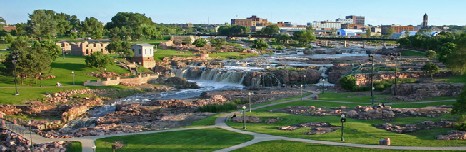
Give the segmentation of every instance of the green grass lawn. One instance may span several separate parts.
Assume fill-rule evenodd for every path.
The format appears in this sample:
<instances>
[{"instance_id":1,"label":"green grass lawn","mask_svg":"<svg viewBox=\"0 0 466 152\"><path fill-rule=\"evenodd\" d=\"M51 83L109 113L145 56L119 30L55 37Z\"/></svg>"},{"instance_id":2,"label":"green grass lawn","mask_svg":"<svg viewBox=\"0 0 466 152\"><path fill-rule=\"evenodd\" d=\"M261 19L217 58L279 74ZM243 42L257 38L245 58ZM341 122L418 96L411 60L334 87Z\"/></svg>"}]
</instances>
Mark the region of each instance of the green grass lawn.
<instances>
[{"instance_id":1,"label":"green grass lawn","mask_svg":"<svg viewBox=\"0 0 466 152\"><path fill-rule=\"evenodd\" d=\"M279 122L271 124L261 123L253 123L247 124L247 130L262 133L282 136L339 142L340 138L340 130L331 133L320 135L304 135L308 129L302 128L292 131L286 131L278 130L278 127L308 122L328 122L336 126L340 126L339 116L310 116L296 115L284 113L279 113L269 112L272 110L294 106L308 106L325 107L327 108L344 106L352 108L358 105L370 105L370 97L361 93L337 93L327 92L321 96L318 101L312 100L299 101L271 106L255 110L251 113L247 113L247 115L257 116L265 120L269 118L280 118ZM398 134L373 127L372 124L381 124L386 122L379 120L361 120L348 118L347 123L345 123L345 137L346 141L351 143L372 144L378 144L379 139L388 137L392 139L392 145L419 146L458 146L465 145L466 141L443 141L434 139L437 135L445 133L452 129L436 129L419 131L411 134ZM448 99L452 99L452 97L438 97L425 100L440 102L424 103L392 102L392 107L406 108L410 108L443 105L450 105L454 103L450 101L442 101ZM426 117L413 117L395 118L390 123L400 124L415 123L426 121L455 120L455 117L449 114L446 114L439 117L432 118ZM229 126L239 129L243 128L241 123L236 123L228 122ZM282 99L281 101L292 100L293 97L286 99ZM347 103L330 102L332 101L343 101ZM281 102L279 101L272 101L275 102Z\"/></svg>"},{"instance_id":2,"label":"green grass lawn","mask_svg":"<svg viewBox=\"0 0 466 152\"><path fill-rule=\"evenodd\" d=\"M270 141L262 142L245 147L234 151L232 152L307 152L305 151L312 152L366 152L404 152L401 150L391 150L373 149L359 148L340 146L332 146L316 144L313 144L298 142L280 140L278 141Z\"/></svg>"},{"instance_id":3,"label":"green grass lawn","mask_svg":"<svg viewBox=\"0 0 466 152\"><path fill-rule=\"evenodd\" d=\"M453 76L447 78L437 79L434 80L438 81L448 82L457 83L466 83L466 75L453 75Z\"/></svg>"},{"instance_id":4,"label":"green grass lawn","mask_svg":"<svg viewBox=\"0 0 466 152\"><path fill-rule=\"evenodd\" d=\"M219 116L220 118L220 114L215 114L217 115L212 115L208 117L194 122L190 125L187 127L193 127L206 126L215 125L215 121Z\"/></svg>"},{"instance_id":5,"label":"green grass lawn","mask_svg":"<svg viewBox=\"0 0 466 152\"><path fill-rule=\"evenodd\" d=\"M154 57L155 59L160 61L161 60L165 57L175 57L173 56L182 57L192 57L196 55L191 52L192 51L185 51L169 50L159 49L155 52L154 53Z\"/></svg>"},{"instance_id":6,"label":"green grass lawn","mask_svg":"<svg viewBox=\"0 0 466 152\"><path fill-rule=\"evenodd\" d=\"M163 42L165 42L168 40L141 40L132 42L130 42L134 44L138 44L145 43L150 44L156 46L154 45L158 45Z\"/></svg>"},{"instance_id":7,"label":"green grass lawn","mask_svg":"<svg viewBox=\"0 0 466 152\"><path fill-rule=\"evenodd\" d=\"M125 146L121 149L116 151L123 152L157 151L169 152L190 151L212 151L225 148L248 141L254 138L250 135L243 135L238 133L232 132L217 128L212 129L190 130L171 132L166 132L154 134L138 135L105 138L96 140L97 151L101 152L112 151L111 144L116 141L121 141Z\"/></svg>"},{"instance_id":8,"label":"green grass lawn","mask_svg":"<svg viewBox=\"0 0 466 152\"><path fill-rule=\"evenodd\" d=\"M8 48L10 44L0 44L0 50L6 50Z\"/></svg>"},{"instance_id":9,"label":"green grass lawn","mask_svg":"<svg viewBox=\"0 0 466 152\"><path fill-rule=\"evenodd\" d=\"M420 56L425 57L425 52L418 51L414 50L405 50L407 51L402 51L401 54L402 58L404 56L415 56L419 57Z\"/></svg>"},{"instance_id":10,"label":"green grass lawn","mask_svg":"<svg viewBox=\"0 0 466 152\"><path fill-rule=\"evenodd\" d=\"M0 103L4 104L5 103L11 104L16 103L20 103L27 100L33 100L42 99L45 93L50 93L73 89L79 89L86 88L82 84L88 80L97 80L97 78L92 76L90 72L96 72L100 70L100 69L88 67L85 65L85 61L84 57L68 56L64 58L59 58L51 64L52 69L50 74L57 77L53 79L43 80L25 80L22 85L18 85L20 96L14 96L15 90L14 78L10 76L0 75ZM111 65L106 68L108 72L114 72L122 74L129 72L125 69L121 68L116 65ZM64 87L55 87L57 82L60 82ZM73 78L72 71L74 71L74 81L77 86L73 86Z\"/></svg>"},{"instance_id":11,"label":"green grass lawn","mask_svg":"<svg viewBox=\"0 0 466 152\"><path fill-rule=\"evenodd\" d=\"M69 152L82 152L82 146L81 142L76 141L72 141L74 142L71 142L70 146L69 144L66 151Z\"/></svg>"}]
</instances>

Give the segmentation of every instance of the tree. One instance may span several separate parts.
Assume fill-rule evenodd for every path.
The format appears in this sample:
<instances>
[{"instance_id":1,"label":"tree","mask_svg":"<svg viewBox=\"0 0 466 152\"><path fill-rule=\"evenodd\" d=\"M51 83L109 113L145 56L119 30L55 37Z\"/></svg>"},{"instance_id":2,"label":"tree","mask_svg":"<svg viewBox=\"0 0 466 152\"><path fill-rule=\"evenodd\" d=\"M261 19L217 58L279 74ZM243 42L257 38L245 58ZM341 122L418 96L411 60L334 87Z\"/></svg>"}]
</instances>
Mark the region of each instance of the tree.
<instances>
[{"instance_id":1,"label":"tree","mask_svg":"<svg viewBox=\"0 0 466 152\"><path fill-rule=\"evenodd\" d=\"M464 91L458 96L456 103L453 104L453 107L451 113L454 114L458 114L462 115L466 114L466 90L462 90Z\"/></svg>"},{"instance_id":2,"label":"tree","mask_svg":"<svg viewBox=\"0 0 466 152\"><path fill-rule=\"evenodd\" d=\"M259 50L265 50L268 46L268 44L262 39L259 39L255 40L252 46L252 48L255 48Z\"/></svg>"},{"instance_id":3,"label":"tree","mask_svg":"<svg viewBox=\"0 0 466 152\"><path fill-rule=\"evenodd\" d=\"M43 42L36 41L30 46L26 37L19 37L12 42L10 49L12 53L9 54L7 58L3 63L6 67L7 73L13 74L16 68L15 76L20 76L21 80L25 78L39 78L38 76L42 73L46 73L50 72L51 68L52 59L54 48L49 44L53 44L55 46L53 42L51 43L48 41L41 41ZM12 62L14 59L16 62L16 67Z\"/></svg>"},{"instance_id":4,"label":"tree","mask_svg":"<svg viewBox=\"0 0 466 152\"><path fill-rule=\"evenodd\" d=\"M365 34L366 38L372 37L371 36L371 29L369 28L370 29L366 29L366 33Z\"/></svg>"},{"instance_id":5,"label":"tree","mask_svg":"<svg viewBox=\"0 0 466 152\"><path fill-rule=\"evenodd\" d=\"M86 17L82 24L82 31L87 35L94 39L98 39L102 38L104 30L103 25L102 23L98 21L99 20L93 17L88 18Z\"/></svg>"},{"instance_id":6,"label":"tree","mask_svg":"<svg viewBox=\"0 0 466 152\"><path fill-rule=\"evenodd\" d=\"M428 50L426 53L426 57L430 59L435 59L437 55L435 51L431 50Z\"/></svg>"},{"instance_id":7,"label":"tree","mask_svg":"<svg viewBox=\"0 0 466 152\"><path fill-rule=\"evenodd\" d=\"M267 35L273 35L278 34L280 30L278 26L275 24L271 25L269 25L262 29L261 32L262 34Z\"/></svg>"},{"instance_id":8,"label":"tree","mask_svg":"<svg viewBox=\"0 0 466 152\"><path fill-rule=\"evenodd\" d=\"M106 49L112 52L117 52L120 56L121 57L126 57L128 59L134 56L134 52L131 49L131 43L130 43L126 41L122 41L116 40L117 41L113 41L108 45L107 45Z\"/></svg>"},{"instance_id":9,"label":"tree","mask_svg":"<svg viewBox=\"0 0 466 152\"><path fill-rule=\"evenodd\" d=\"M282 45L286 45L291 38L291 37L285 34L280 34L275 36L276 42Z\"/></svg>"},{"instance_id":10,"label":"tree","mask_svg":"<svg viewBox=\"0 0 466 152\"><path fill-rule=\"evenodd\" d=\"M29 15L29 19L27 23L28 25L28 30L32 35L33 36L39 38L51 38L56 36L57 34L57 24L58 24L55 20L55 12L52 10L35 10L32 12L34 13Z\"/></svg>"},{"instance_id":11,"label":"tree","mask_svg":"<svg viewBox=\"0 0 466 152\"><path fill-rule=\"evenodd\" d=\"M439 53L438 57L439 61L444 62L446 62L450 55L451 54L453 53L456 48L456 44L452 42L448 42L446 43L439 48L437 52L439 52Z\"/></svg>"},{"instance_id":12,"label":"tree","mask_svg":"<svg viewBox=\"0 0 466 152\"><path fill-rule=\"evenodd\" d=\"M353 91L355 90L357 86L356 85L356 78L352 75L347 75L343 77L342 77L339 81L342 88L348 90Z\"/></svg>"},{"instance_id":13,"label":"tree","mask_svg":"<svg viewBox=\"0 0 466 152\"><path fill-rule=\"evenodd\" d=\"M435 74L439 72L439 67L437 65L430 62L426 63L421 69L427 74L430 74L432 81L433 79L433 74Z\"/></svg>"},{"instance_id":14,"label":"tree","mask_svg":"<svg viewBox=\"0 0 466 152\"><path fill-rule=\"evenodd\" d=\"M0 17L0 25L2 28L5 24L6 26L6 20L2 17Z\"/></svg>"},{"instance_id":15,"label":"tree","mask_svg":"<svg viewBox=\"0 0 466 152\"><path fill-rule=\"evenodd\" d=\"M221 38L213 38L209 40L211 44L211 46L215 47L217 50L221 48L222 46L226 44L226 40Z\"/></svg>"},{"instance_id":16,"label":"tree","mask_svg":"<svg viewBox=\"0 0 466 152\"><path fill-rule=\"evenodd\" d=\"M302 46L308 46L308 44L316 39L316 38L313 31L311 30L306 30L304 31L298 31L294 33L293 34L293 39L297 41L298 41L299 45Z\"/></svg>"},{"instance_id":17,"label":"tree","mask_svg":"<svg viewBox=\"0 0 466 152\"><path fill-rule=\"evenodd\" d=\"M133 40L152 38L156 33L155 26L151 18L147 17L143 14L130 12L118 12L115 16L111 18L111 22L109 22L105 25L105 29L109 30L107 31L112 31L113 29L118 28L124 32L126 39L130 38ZM125 28L125 30L121 29ZM111 37L114 38L116 37Z\"/></svg>"},{"instance_id":18,"label":"tree","mask_svg":"<svg viewBox=\"0 0 466 152\"><path fill-rule=\"evenodd\" d=\"M207 43L207 41L205 39L201 38L197 39L192 43L192 44L196 46L197 47L204 47Z\"/></svg>"},{"instance_id":19,"label":"tree","mask_svg":"<svg viewBox=\"0 0 466 152\"><path fill-rule=\"evenodd\" d=\"M390 26L387 30L387 32L383 35L386 37L391 37L394 32L394 29L391 27Z\"/></svg>"},{"instance_id":20,"label":"tree","mask_svg":"<svg viewBox=\"0 0 466 152\"><path fill-rule=\"evenodd\" d=\"M86 56L85 61L87 66L92 67L96 67L101 69L101 70L109 65L113 64L113 59L109 56L102 54L104 53L98 52L94 52L96 53L92 53L90 56Z\"/></svg>"}]
</instances>

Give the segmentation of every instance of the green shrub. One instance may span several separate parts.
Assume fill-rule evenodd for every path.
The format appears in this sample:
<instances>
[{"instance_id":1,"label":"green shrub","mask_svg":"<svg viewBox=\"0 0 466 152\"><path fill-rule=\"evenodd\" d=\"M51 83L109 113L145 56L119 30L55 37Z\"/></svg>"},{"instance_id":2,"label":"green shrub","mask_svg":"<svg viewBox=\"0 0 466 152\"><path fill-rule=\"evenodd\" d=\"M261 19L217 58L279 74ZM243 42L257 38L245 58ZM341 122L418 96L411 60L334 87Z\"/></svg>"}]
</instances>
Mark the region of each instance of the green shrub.
<instances>
[{"instance_id":1,"label":"green shrub","mask_svg":"<svg viewBox=\"0 0 466 152\"><path fill-rule=\"evenodd\" d=\"M218 113L219 112L228 112L228 111L237 109L237 104L234 102L228 102L230 103L218 104L210 104L199 108L199 111L204 112Z\"/></svg>"}]
</instances>

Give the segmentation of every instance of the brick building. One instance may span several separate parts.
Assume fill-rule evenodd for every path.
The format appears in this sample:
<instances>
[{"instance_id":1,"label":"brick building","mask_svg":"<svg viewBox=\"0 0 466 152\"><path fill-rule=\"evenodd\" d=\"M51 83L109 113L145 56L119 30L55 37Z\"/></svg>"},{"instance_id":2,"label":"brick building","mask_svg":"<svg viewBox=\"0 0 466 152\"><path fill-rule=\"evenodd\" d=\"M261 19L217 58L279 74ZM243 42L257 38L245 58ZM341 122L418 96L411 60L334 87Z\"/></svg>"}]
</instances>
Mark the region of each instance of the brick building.
<instances>
[{"instance_id":1,"label":"brick building","mask_svg":"<svg viewBox=\"0 0 466 152\"><path fill-rule=\"evenodd\" d=\"M71 42L61 41L56 43L62 50L73 55L82 56L86 56L91 54L95 52L101 52L104 54L108 54L109 52L106 48L110 41L108 40L86 40L88 41L80 42Z\"/></svg>"},{"instance_id":2,"label":"brick building","mask_svg":"<svg viewBox=\"0 0 466 152\"><path fill-rule=\"evenodd\" d=\"M399 33L405 31L415 31L415 28L417 27L410 25L406 26L396 25L382 25L381 28L381 34L387 34L390 28L393 29L393 33Z\"/></svg>"},{"instance_id":3,"label":"brick building","mask_svg":"<svg viewBox=\"0 0 466 152\"><path fill-rule=\"evenodd\" d=\"M156 66L156 63L153 56L154 56L154 45L146 44L136 44L131 46L132 50L134 53L133 62L143 66L143 67L151 69Z\"/></svg>"}]
</instances>

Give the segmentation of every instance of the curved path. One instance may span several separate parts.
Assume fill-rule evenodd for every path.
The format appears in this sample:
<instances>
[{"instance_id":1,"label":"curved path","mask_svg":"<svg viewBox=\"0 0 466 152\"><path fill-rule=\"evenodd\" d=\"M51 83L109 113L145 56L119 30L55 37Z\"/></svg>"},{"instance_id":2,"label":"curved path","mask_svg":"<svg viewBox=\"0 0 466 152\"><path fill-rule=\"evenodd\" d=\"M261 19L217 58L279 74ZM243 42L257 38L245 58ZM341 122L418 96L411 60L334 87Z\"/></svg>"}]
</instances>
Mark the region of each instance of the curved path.
<instances>
[{"instance_id":1,"label":"curved path","mask_svg":"<svg viewBox=\"0 0 466 152\"><path fill-rule=\"evenodd\" d=\"M35 143L45 143L57 141L78 141L82 143L82 148L83 152L94 152L93 148L97 139L102 138L117 136L122 136L144 134L149 134L165 132L178 131L197 129L215 128L215 127L243 134L246 134L254 136L254 139L250 141L219 150L216 151L221 152L225 152L234 150L238 149L257 143L265 141L280 140L294 141L307 143L327 145L338 146L345 146L363 148L381 149L404 150L459 150L466 151L466 147L426 147L404 146L395 146L373 145L358 144L337 142L312 140L310 139L294 138L279 136L264 134L257 133L243 130L236 129L229 126L225 123L227 117L233 115L233 111L232 113L225 113L221 115L223 116L216 119L215 125L199 127L193 127L172 129L153 131L147 131L141 132L120 134L116 134L100 136L90 136L70 138L45 138L34 133L30 133L27 128L22 127L17 125L7 124L11 130L19 134L21 134L25 137L32 140ZM252 108L254 110L258 109L296 101L302 101L298 97L297 99L279 102L272 103L265 105ZM353 103L355 102L339 101L328 101L316 100L324 102L349 103ZM302 98L305 99L309 99L315 96L319 92L312 92L313 94ZM438 102L436 101L424 101L427 103L434 102ZM416 102L419 103L424 103L424 102Z\"/></svg>"},{"instance_id":2,"label":"curved path","mask_svg":"<svg viewBox=\"0 0 466 152\"><path fill-rule=\"evenodd\" d=\"M243 134L253 135L254 139L250 141L233 146L225 149L217 150L217 152L226 152L239 149L257 143L265 141L279 140L283 140L301 142L307 143L327 145L338 146L344 146L362 148L380 149L403 150L459 150L464 151L466 150L466 146L462 147L429 147L407 146L397 146L375 145L357 144L351 143L347 143L327 141L321 141L308 139L298 138L294 138L264 134L257 133L243 130L236 129L229 126L225 123L227 116L233 115L233 113L228 113L230 114L225 114L221 117L217 118L216 121L215 126L227 130ZM275 105L292 102L296 101L300 101L300 99L291 100L282 102L274 103L258 107L252 108L254 110ZM308 99L316 94L311 95L303 98ZM352 103L354 102L336 101L342 103ZM426 101L426 103L434 102L436 101ZM417 103L422 103L421 101Z\"/></svg>"}]
</instances>

